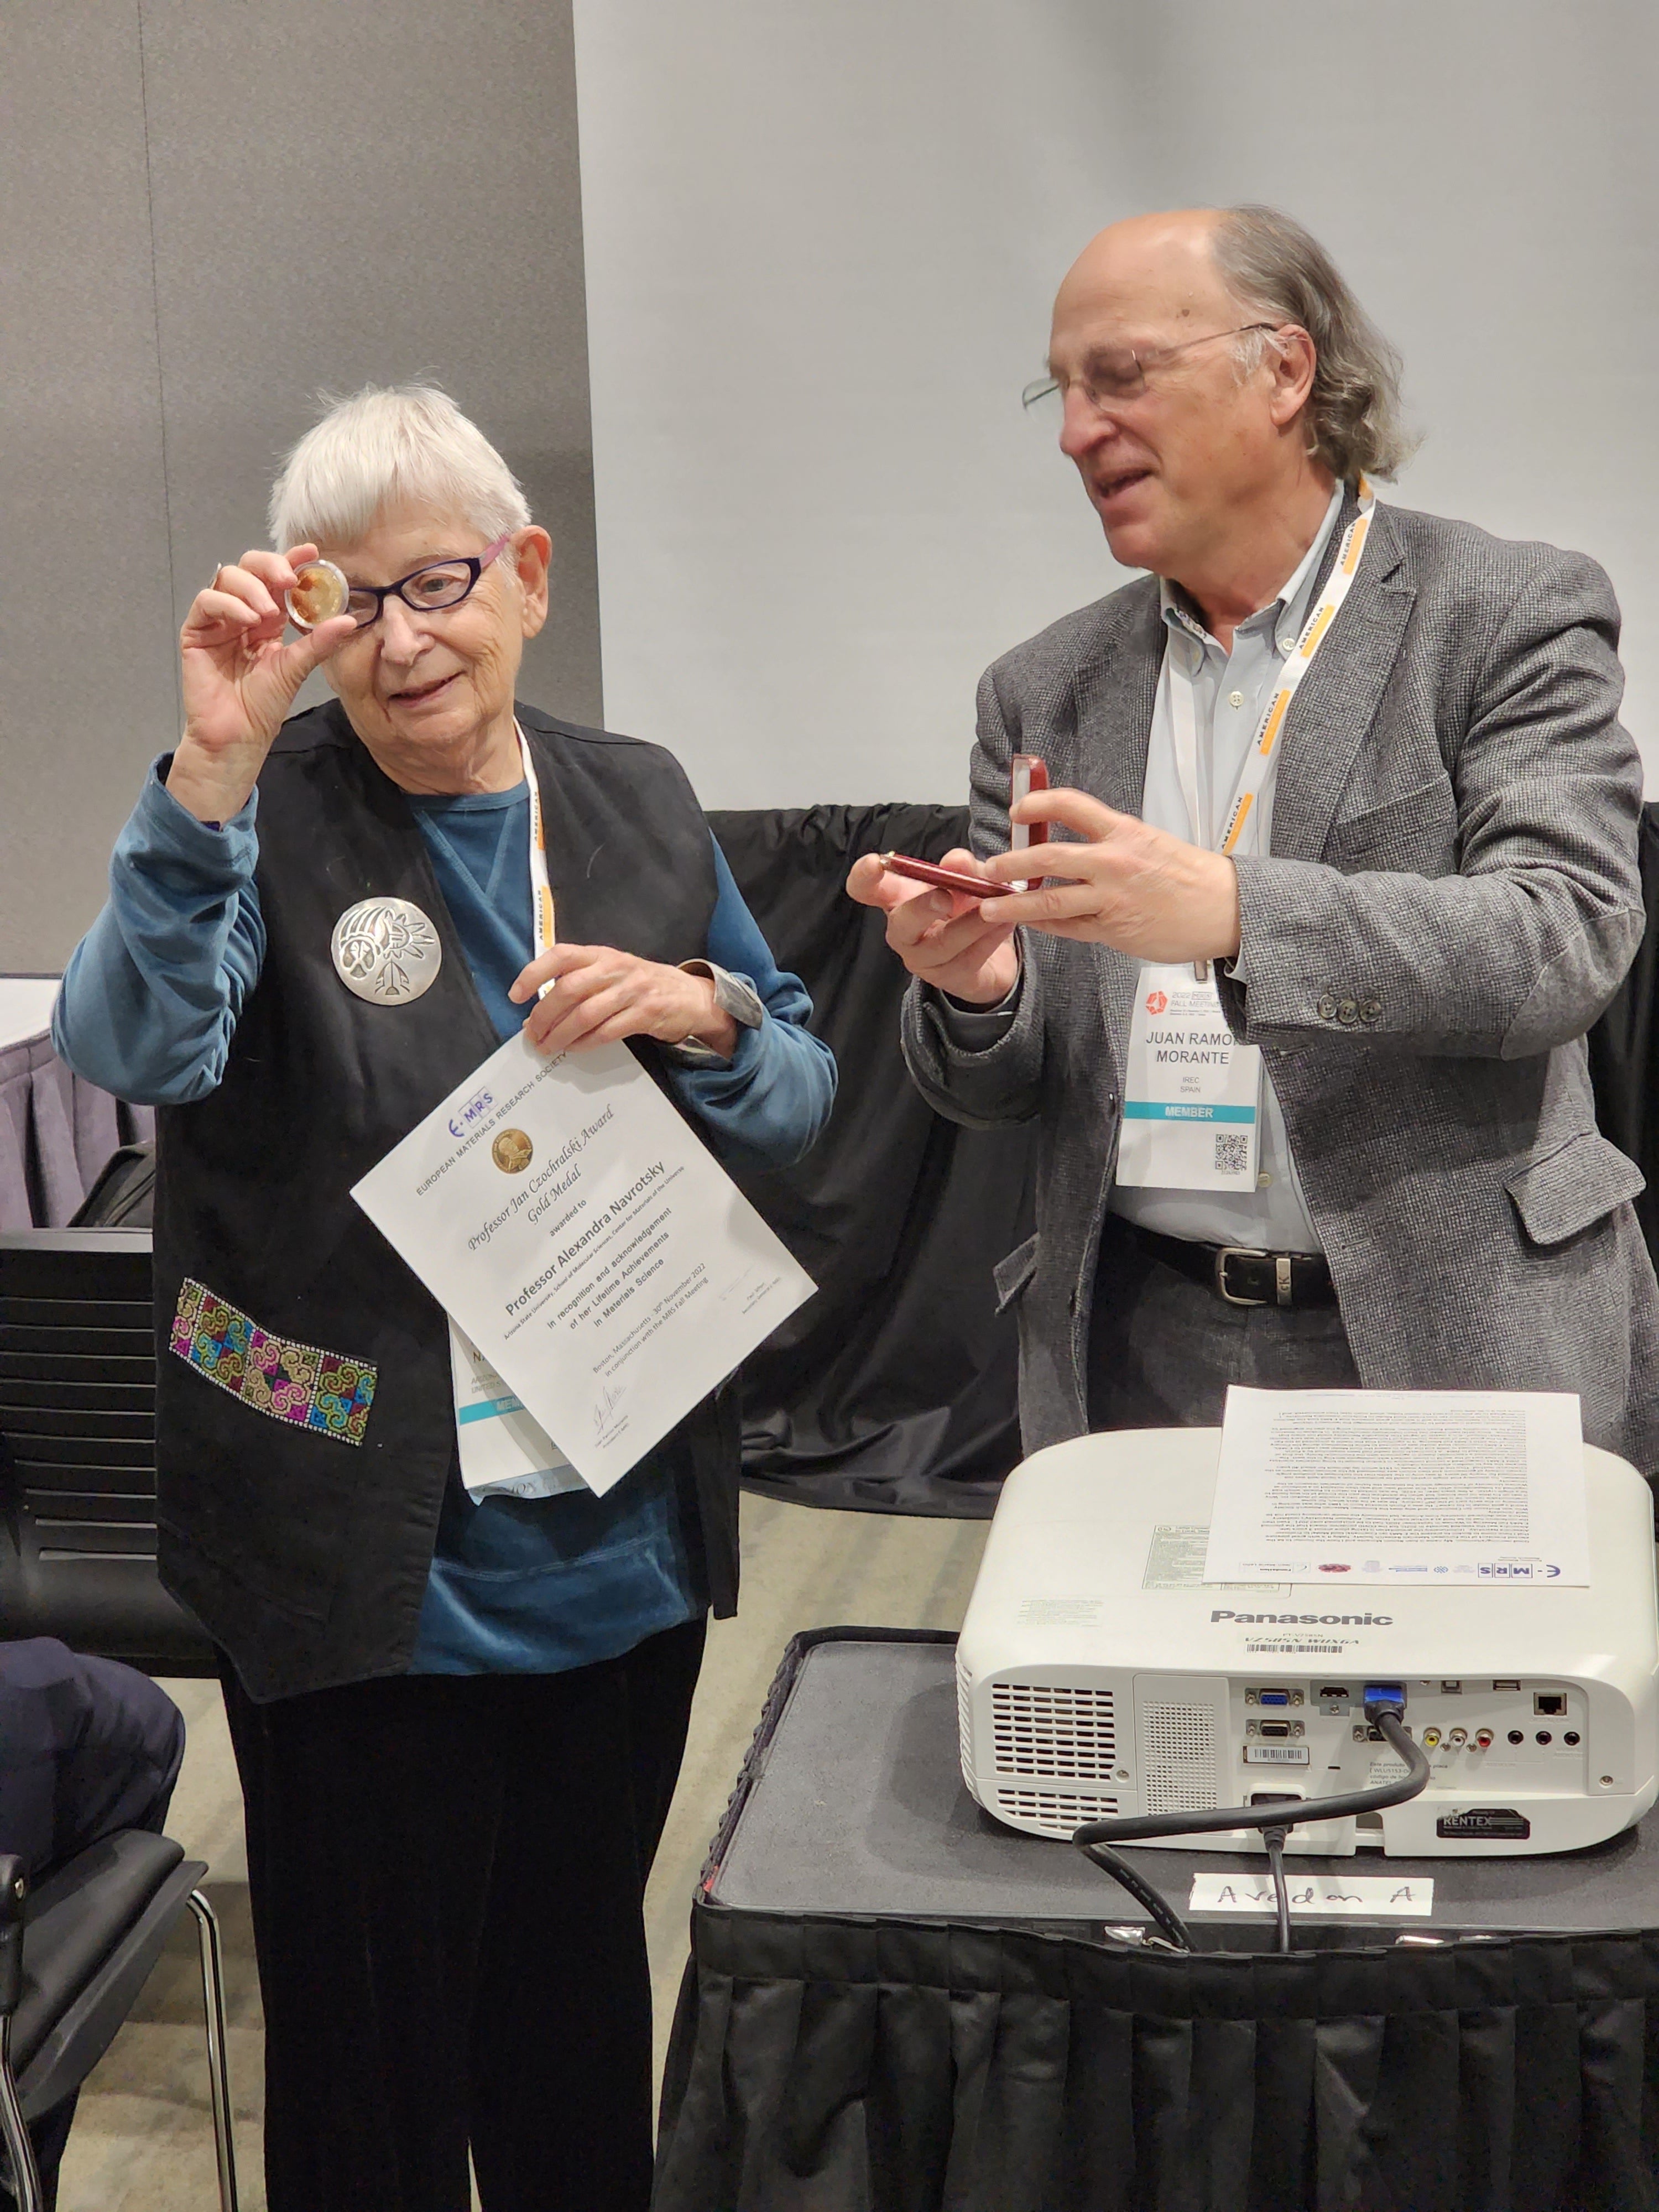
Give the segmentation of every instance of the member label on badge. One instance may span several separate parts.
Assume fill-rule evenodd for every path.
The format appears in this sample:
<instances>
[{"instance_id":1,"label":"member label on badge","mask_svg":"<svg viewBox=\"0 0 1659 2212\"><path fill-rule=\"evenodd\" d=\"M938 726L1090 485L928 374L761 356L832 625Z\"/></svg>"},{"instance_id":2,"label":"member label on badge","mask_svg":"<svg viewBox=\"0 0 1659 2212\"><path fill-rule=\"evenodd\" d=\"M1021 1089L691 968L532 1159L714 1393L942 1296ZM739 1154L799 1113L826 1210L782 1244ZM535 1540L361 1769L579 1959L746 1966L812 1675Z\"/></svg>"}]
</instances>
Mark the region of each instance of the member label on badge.
<instances>
[{"instance_id":1,"label":"member label on badge","mask_svg":"<svg viewBox=\"0 0 1659 2212\"><path fill-rule=\"evenodd\" d=\"M1224 1018L1212 975L1198 982L1192 964L1161 965L1142 964L1129 1042L1124 1113L1116 1171L1117 1182L1130 1187L1198 1190L1253 1190L1257 1188L1261 1073L1261 1049L1237 1042Z\"/></svg>"},{"instance_id":2,"label":"member label on badge","mask_svg":"<svg viewBox=\"0 0 1659 2212\"><path fill-rule=\"evenodd\" d=\"M469 1338L451 1320L450 1334L460 1472L464 1487L474 1499L497 1494L532 1499L585 1488L580 1477Z\"/></svg>"},{"instance_id":3,"label":"member label on badge","mask_svg":"<svg viewBox=\"0 0 1659 2212\"><path fill-rule=\"evenodd\" d=\"M356 995L374 1003L398 1006L421 997L436 978L441 965L441 944L433 923L416 904L404 899L384 897L362 901L343 914L334 927L331 945L333 963L341 980Z\"/></svg>"}]
</instances>

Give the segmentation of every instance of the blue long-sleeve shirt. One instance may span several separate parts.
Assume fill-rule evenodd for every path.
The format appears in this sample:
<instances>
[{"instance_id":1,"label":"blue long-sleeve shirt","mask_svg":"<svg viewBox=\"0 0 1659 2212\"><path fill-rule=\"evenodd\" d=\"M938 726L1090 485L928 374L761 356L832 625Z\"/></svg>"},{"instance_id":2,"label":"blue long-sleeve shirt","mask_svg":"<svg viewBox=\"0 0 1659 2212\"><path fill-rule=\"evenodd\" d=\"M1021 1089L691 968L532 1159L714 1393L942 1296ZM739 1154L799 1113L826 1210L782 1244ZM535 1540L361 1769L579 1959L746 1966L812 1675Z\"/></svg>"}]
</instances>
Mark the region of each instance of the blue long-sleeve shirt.
<instances>
[{"instance_id":1,"label":"blue long-sleeve shirt","mask_svg":"<svg viewBox=\"0 0 1659 2212\"><path fill-rule=\"evenodd\" d=\"M164 789L165 758L152 773L113 852L109 901L70 960L52 1020L55 1048L76 1072L118 1096L143 1103L178 1103L206 1095L222 1079L238 1018L261 973L266 937L255 883L257 794L221 830L198 822ZM451 1476L410 1669L414 1672L550 1672L620 1655L649 1635L691 1618L707 1603L699 1569L662 1464L651 1454L603 1498L579 1490L542 1499L471 1498ZM708 961L750 981L767 1012L759 1030L743 1030L729 1065L667 1070L672 1088L707 1128L717 1153L733 1166L782 1165L801 1155L827 1119L836 1085L832 1055L804 1026L811 1006L799 980L779 969L716 845L717 901L704 950ZM534 951L528 873L529 805L525 786L506 793L410 799L479 993L503 1042L520 1027L527 1012L506 994Z\"/></svg>"}]
</instances>

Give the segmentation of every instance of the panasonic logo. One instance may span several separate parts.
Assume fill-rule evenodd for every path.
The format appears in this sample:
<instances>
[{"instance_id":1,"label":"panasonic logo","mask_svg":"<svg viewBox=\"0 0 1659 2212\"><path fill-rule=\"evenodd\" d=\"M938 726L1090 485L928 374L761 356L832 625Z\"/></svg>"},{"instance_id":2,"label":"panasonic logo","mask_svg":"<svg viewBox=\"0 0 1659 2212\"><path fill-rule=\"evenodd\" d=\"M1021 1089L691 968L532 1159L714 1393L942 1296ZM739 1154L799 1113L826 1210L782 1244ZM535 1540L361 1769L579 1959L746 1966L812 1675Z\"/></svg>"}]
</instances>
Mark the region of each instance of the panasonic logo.
<instances>
[{"instance_id":1,"label":"panasonic logo","mask_svg":"<svg viewBox=\"0 0 1659 2212\"><path fill-rule=\"evenodd\" d=\"M1224 1609L1215 1609L1211 1613L1212 1625L1229 1620L1248 1625L1393 1626L1393 1617L1371 1613L1237 1613Z\"/></svg>"}]
</instances>

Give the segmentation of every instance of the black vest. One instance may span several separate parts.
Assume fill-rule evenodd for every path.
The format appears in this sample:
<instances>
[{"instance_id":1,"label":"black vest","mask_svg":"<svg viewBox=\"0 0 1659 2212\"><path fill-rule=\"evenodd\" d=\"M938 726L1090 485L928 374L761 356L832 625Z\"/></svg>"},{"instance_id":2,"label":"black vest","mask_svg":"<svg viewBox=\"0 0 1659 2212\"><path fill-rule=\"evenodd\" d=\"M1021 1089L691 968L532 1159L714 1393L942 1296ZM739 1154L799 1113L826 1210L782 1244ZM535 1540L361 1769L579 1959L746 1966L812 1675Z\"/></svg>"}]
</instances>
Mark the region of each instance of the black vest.
<instances>
[{"instance_id":1,"label":"black vest","mask_svg":"<svg viewBox=\"0 0 1659 2212\"><path fill-rule=\"evenodd\" d=\"M250 1693L261 1700L407 1669L455 1443L447 1322L441 1309L349 1197L350 1187L500 1043L472 978L411 811L331 703L286 723L259 776L258 890L267 940L261 975L239 1019L223 1079L207 1098L159 1114L155 1219L158 1515L161 1578L230 1655ZM661 748L566 725L519 706L540 782L560 939L609 945L666 963L702 955L717 895L711 836L686 776ZM275 1418L211 1381L168 1347L174 1311L185 1280L194 1279L271 1335L374 1365L378 1371L360 1445ZM331 963L333 924L350 905L371 895L407 897L431 918L443 945L441 973L421 998L398 1006L367 1002L343 988ZM738 1438L735 1393L727 1389L694 1411L664 1447L702 1552L716 1611L735 1609Z\"/></svg>"}]
</instances>

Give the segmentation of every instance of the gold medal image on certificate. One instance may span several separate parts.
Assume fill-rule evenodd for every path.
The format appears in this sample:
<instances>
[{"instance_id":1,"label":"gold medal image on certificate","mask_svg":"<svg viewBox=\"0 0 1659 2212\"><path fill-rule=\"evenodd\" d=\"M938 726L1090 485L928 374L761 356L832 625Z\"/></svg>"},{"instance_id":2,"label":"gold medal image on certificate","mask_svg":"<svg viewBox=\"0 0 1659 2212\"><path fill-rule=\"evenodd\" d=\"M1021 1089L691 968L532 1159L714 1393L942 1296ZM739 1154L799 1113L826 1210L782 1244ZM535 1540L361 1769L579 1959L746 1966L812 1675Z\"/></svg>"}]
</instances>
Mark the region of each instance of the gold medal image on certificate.
<instances>
[{"instance_id":1,"label":"gold medal image on certificate","mask_svg":"<svg viewBox=\"0 0 1659 2212\"><path fill-rule=\"evenodd\" d=\"M1169 965L1143 963L1131 1028L1116 1181L1129 1187L1200 1190L1255 1190L1258 1175L1261 1066L1260 1048L1237 1042L1224 1019L1212 975L1198 981L1190 963Z\"/></svg>"}]
</instances>

